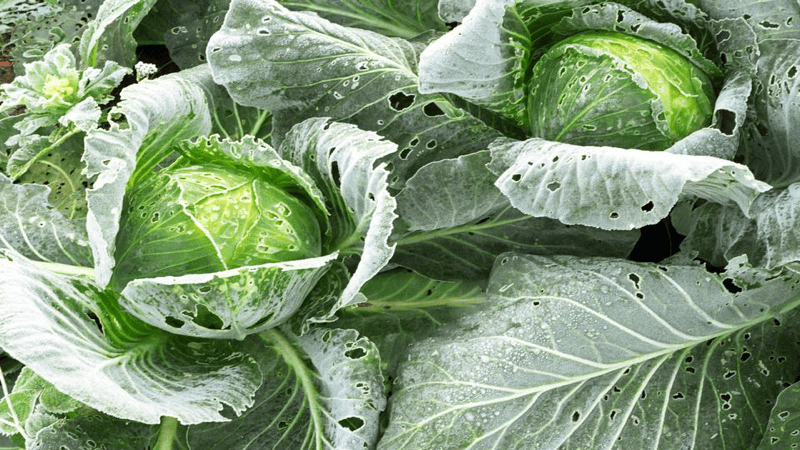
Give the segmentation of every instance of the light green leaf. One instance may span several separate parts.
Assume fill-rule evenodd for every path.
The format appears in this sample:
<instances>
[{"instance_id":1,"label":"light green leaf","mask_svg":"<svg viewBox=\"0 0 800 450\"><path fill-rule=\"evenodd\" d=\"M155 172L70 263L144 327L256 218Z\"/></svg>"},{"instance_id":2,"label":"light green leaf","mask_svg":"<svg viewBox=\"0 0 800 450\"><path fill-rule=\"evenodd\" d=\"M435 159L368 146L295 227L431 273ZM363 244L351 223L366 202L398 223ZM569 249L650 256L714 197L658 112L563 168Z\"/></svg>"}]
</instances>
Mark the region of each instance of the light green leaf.
<instances>
[{"instance_id":1,"label":"light green leaf","mask_svg":"<svg viewBox=\"0 0 800 450\"><path fill-rule=\"evenodd\" d=\"M759 442L774 399L786 383L794 380L800 363L797 359L797 313L793 310L800 301L797 271L790 269L773 272L753 270L740 260L720 276L696 266L642 264L607 258L546 257L506 254L498 262L488 289L492 306L466 315L438 329L431 337L412 343L401 361L390 401L389 425L377 448L389 449L446 448L604 449L617 448L753 448Z\"/></svg>"},{"instance_id":2,"label":"light green leaf","mask_svg":"<svg viewBox=\"0 0 800 450\"><path fill-rule=\"evenodd\" d=\"M760 450L791 448L795 448L800 446L800 413L797 406L800 405L800 386L796 383L780 393L770 416L767 426L767 431L758 448Z\"/></svg>"},{"instance_id":3,"label":"light green leaf","mask_svg":"<svg viewBox=\"0 0 800 450\"><path fill-rule=\"evenodd\" d=\"M496 184L516 208L529 215L557 219L566 224L578 224L613 230L632 229L655 223L666 217L681 195L691 195L728 205L736 205L747 215L757 195L769 189L769 185L756 180L747 167L718 158L605 147L569 145L537 139L524 141L498 140L491 147L493 160L489 167L498 177Z\"/></svg>"},{"instance_id":4,"label":"light green leaf","mask_svg":"<svg viewBox=\"0 0 800 450\"><path fill-rule=\"evenodd\" d=\"M751 217L746 217L738 208L710 203L685 203L680 205L673 214L676 230L687 237L681 243L681 249L699 252L699 257L717 266L723 266L730 260L745 253L752 264L770 269L800 260L800 184L796 183L784 189L772 190L757 197L751 210Z\"/></svg>"},{"instance_id":5,"label":"light green leaf","mask_svg":"<svg viewBox=\"0 0 800 450\"><path fill-rule=\"evenodd\" d=\"M410 39L429 30L447 31L445 24L437 14L437 2L433 0L359 0L355 1L331 0L288 0L280 3L293 10L312 11L326 19L344 26L366 29L388 36Z\"/></svg>"},{"instance_id":6,"label":"light green leaf","mask_svg":"<svg viewBox=\"0 0 800 450\"><path fill-rule=\"evenodd\" d=\"M266 375L264 384L256 394L255 405L240 418L225 424L204 424L190 427L187 432L187 442L190 449L224 448L234 450L258 450L268 448L315 449L373 449L378 436L378 417L386 402L383 396L379 354L373 344L353 330L314 330L300 338L273 329L261 334L268 347L264 349L262 368Z\"/></svg>"},{"instance_id":7,"label":"light green leaf","mask_svg":"<svg viewBox=\"0 0 800 450\"><path fill-rule=\"evenodd\" d=\"M261 383L261 372L242 344L231 341L205 340L180 337L146 325L120 310L114 293L102 290L89 281L61 276L39 268L20 255L6 252L0 263L0 348L48 381L58 390L87 405L112 416L152 424L158 423L161 416L175 417L184 424L230 420L220 412L225 404L239 415L252 404L252 396Z\"/></svg>"},{"instance_id":8,"label":"light green leaf","mask_svg":"<svg viewBox=\"0 0 800 450\"><path fill-rule=\"evenodd\" d=\"M333 122L321 118L307 120L297 125L288 133L279 150L284 158L303 168L313 179L325 197L329 213L332 233L327 237L326 252L338 251L344 255L358 255L358 264L342 294L336 309L360 301L358 293L361 286L385 266L394 252L394 246L389 244L395 215L396 201L388 192L388 171L385 163L377 163L381 158L396 151L396 145L383 139L375 133L361 130L352 125Z\"/></svg>"},{"instance_id":9,"label":"light green leaf","mask_svg":"<svg viewBox=\"0 0 800 450\"><path fill-rule=\"evenodd\" d=\"M0 173L0 214L4 219L0 224L0 248L11 249L36 260L88 267L92 267L92 257L87 235L82 220L75 220L64 216L58 209L54 209L48 198L50 194L50 187L38 184L13 184L10 179Z\"/></svg>"},{"instance_id":10,"label":"light green leaf","mask_svg":"<svg viewBox=\"0 0 800 450\"><path fill-rule=\"evenodd\" d=\"M178 74L151 81L147 80L130 86L121 92L122 101L111 112L126 119L111 124L109 129L98 129L86 136L83 160L87 164L86 175L94 180L93 188L87 192L88 209L87 228L94 257L97 283L104 287L109 282L114 264L113 253L126 186L138 177L144 176L173 151L173 147L182 140L208 134L211 128L211 121L205 95L201 87L192 82L182 80Z\"/></svg>"},{"instance_id":11,"label":"light green leaf","mask_svg":"<svg viewBox=\"0 0 800 450\"><path fill-rule=\"evenodd\" d=\"M222 28L209 41L208 58L215 82L225 85L235 102L266 109L274 113L273 141L277 144L291 127L309 117L326 117L356 125L361 129L373 131L396 143L401 150L385 158L392 163L392 187L398 187L416 170L431 161L484 149L498 134L453 105L440 95L422 95L417 90L416 62L417 54L414 45L401 39L387 37L371 32L333 24L313 14L290 11L274 1L234 0Z\"/></svg>"},{"instance_id":12,"label":"light green leaf","mask_svg":"<svg viewBox=\"0 0 800 450\"><path fill-rule=\"evenodd\" d=\"M311 290L328 269L331 262L338 255L334 253L325 257L305 259L290 262L265 264L206 274L171 277L136 279L127 284L121 295L121 304L130 312L143 321L172 333L189 336L223 339L242 339L248 335L268 329L284 322L298 310Z\"/></svg>"}]
</instances>

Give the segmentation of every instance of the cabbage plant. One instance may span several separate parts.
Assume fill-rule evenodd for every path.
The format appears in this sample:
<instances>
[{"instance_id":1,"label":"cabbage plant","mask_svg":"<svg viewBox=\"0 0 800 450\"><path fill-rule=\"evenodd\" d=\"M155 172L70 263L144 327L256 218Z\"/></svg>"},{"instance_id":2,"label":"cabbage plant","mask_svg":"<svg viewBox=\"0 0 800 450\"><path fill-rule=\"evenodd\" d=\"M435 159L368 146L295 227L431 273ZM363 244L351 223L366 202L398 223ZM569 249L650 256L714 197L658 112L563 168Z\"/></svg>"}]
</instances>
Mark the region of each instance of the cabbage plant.
<instances>
[{"instance_id":1,"label":"cabbage plant","mask_svg":"<svg viewBox=\"0 0 800 450\"><path fill-rule=\"evenodd\" d=\"M16 77L0 89L0 415L0 447L19 449L320 449L673 448L785 449L800 445L798 397L800 276L797 142L800 9L790 0L481 0L469 1L201 0L193 2L134 0L38 2L14 0L0 5L13 24L0 24Z\"/></svg>"}]
</instances>

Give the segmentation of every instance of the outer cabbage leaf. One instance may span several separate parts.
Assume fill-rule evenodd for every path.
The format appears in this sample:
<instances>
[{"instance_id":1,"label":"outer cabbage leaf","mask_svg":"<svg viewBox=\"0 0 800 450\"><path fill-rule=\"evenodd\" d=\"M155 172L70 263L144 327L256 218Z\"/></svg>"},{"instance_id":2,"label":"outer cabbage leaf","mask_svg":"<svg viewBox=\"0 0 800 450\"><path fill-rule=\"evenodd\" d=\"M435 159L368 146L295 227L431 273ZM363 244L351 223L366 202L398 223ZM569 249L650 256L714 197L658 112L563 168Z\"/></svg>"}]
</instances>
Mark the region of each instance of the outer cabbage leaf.
<instances>
[{"instance_id":1,"label":"outer cabbage leaf","mask_svg":"<svg viewBox=\"0 0 800 450\"><path fill-rule=\"evenodd\" d=\"M133 31L138 25L156 2L156 0L108 0L103 2L92 21L88 24L81 38L79 50L82 66L87 67L96 67L108 61L115 61L124 67L131 67L135 62L135 52L137 44L133 37Z\"/></svg>"},{"instance_id":2,"label":"outer cabbage leaf","mask_svg":"<svg viewBox=\"0 0 800 450\"><path fill-rule=\"evenodd\" d=\"M273 141L277 145L289 128L309 117L323 116L357 125L361 129L374 131L399 145L401 151L387 156L386 160L392 163L392 187L398 187L418 168L431 161L483 149L498 134L473 117L456 108L441 95L422 95L417 90L416 62L417 54L414 45L401 39L387 37L368 31L333 24L313 14L290 11L274 1L234 0L221 30L210 38L207 55L215 81L225 86L236 102L273 111Z\"/></svg>"},{"instance_id":3,"label":"outer cabbage leaf","mask_svg":"<svg viewBox=\"0 0 800 450\"><path fill-rule=\"evenodd\" d=\"M750 212L750 217L745 216L738 208L710 203L703 204L699 202L683 203L673 212L673 221L678 232L687 237L681 242L681 249L696 252L699 257L717 266L723 266L730 260L745 253L753 264L768 268L774 268L800 260L800 184L795 183L784 189L772 190L757 197Z\"/></svg>"},{"instance_id":4,"label":"outer cabbage leaf","mask_svg":"<svg viewBox=\"0 0 800 450\"><path fill-rule=\"evenodd\" d=\"M456 280L463 278L487 279L496 255L511 250L536 254L557 254L627 256L639 237L639 231L608 231L595 228L565 225L554 219L529 216L510 206L508 200L494 184L497 177L486 167L491 158L488 150L452 159L437 161L422 168L411 178L397 197L399 215L405 226L395 232L394 239L398 245L392 262L408 267L433 278Z\"/></svg>"},{"instance_id":5,"label":"outer cabbage leaf","mask_svg":"<svg viewBox=\"0 0 800 450\"><path fill-rule=\"evenodd\" d=\"M300 338L274 329L261 334L268 347L263 350L262 367L266 376L265 383L256 394L255 405L240 418L226 424L206 424L189 427L186 434L189 449L224 448L234 450L254 450L268 448L314 449L373 449L378 436L378 415L385 407L380 369L380 358L374 345L353 330L315 330Z\"/></svg>"},{"instance_id":6,"label":"outer cabbage leaf","mask_svg":"<svg viewBox=\"0 0 800 450\"><path fill-rule=\"evenodd\" d=\"M284 322L298 310L312 289L327 270L331 262L338 255L334 253L325 257L305 259L283 263L263 264L207 274L137 279L132 281L123 289L121 302L128 311L147 323L176 334L221 339L242 339L248 335L262 331Z\"/></svg>"},{"instance_id":7,"label":"outer cabbage leaf","mask_svg":"<svg viewBox=\"0 0 800 450\"><path fill-rule=\"evenodd\" d=\"M410 39L429 30L447 31L444 21L437 14L437 2L433 0L360 0L356 1L330 0L288 0L280 3L291 9L315 12L326 19L344 26L371 30L384 35Z\"/></svg>"},{"instance_id":8,"label":"outer cabbage leaf","mask_svg":"<svg viewBox=\"0 0 800 450\"><path fill-rule=\"evenodd\" d=\"M38 407L31 419L31 431L37 432L25 442L26 450L87 450L97 448L112 448L116 450L140 450L150 445L152 436L156 429L153 425L133 422L109 416L88 408L68 416L55 416Z\"/></svg>"},{"instance_id":9,"label":"outer cabbage leaf","mask_svg":"<svg viewBox=\"0 0 800 450\"><path fill-rule=\"evenodd\" d=\"M747 22L757 37L758 43L757 52L761 54L757 62L757 84L754 90L755 117L748 128L748 132L741 148L740 157L753 171L757 177L777 187L784 187L800 180L800 153L793 143L798 138L797 131L800 120L800 100L797 93L798 71L800 64L797 56L800 51L800 7L796 2L788 0L764 0L756 2L741 0L721 2L702 0L697 3L712 18L737 18ZM747 47L741 50L752 51Z\"/></svg>"},{"instance_id":10,"label":"outer cabbage leaf","mask_svg":"<svg viewBox=\"0 0 800 450\"><path fill-rule=\"evenodd\" d=\"M492 306L466 315L439 328L431 337L412 343L401 360L390 401L389 425L377 448L544 448L754 448L760 440L775 397L798 373L796 312L790 311L800 302L798 275L793 269L771 272L750 269L740 260L721 275L711 274L699 266L641 264L603 258L545 257L508 254L499 259L488 290ZM751 287L734 295L725 285Z\"/></svg>"},{"instance_id":11,"label":"outer cabbage leaf","mask_svg":"<svg viewBox=\"0 0 800 450\"><path fill-rule=\"evenodd\" d=\"M391 380L395 377L397 364L405 355L405 350L410 342L421 340L435 332L440 327L468 312L477 310L489 300L486 294L486 284L485 280L465 279L454 281L442 281L429 278L407 269L398 268L380 273L365 284L361 291L365 298L363 303L349 306L338 313L338 320L330 326L341 328L354 328L371 340L379 349L387 390L391 391Z\"/></svg>"},{"instance_id":12,"label":"outer cabbage leaf","mask_svg":"<svg viewBox=\"0 0 800 450\"><path fill-rule=\"evenodd\" d=\"M800 403L800 386L796 383L780 393L770 416L769 422L767 426L767 431L758 448L760 450L764 450L786 448L794 448L800 445L800 412L797 407Z\"/></svg>"},{"instance_id":13,"label":"outer cabbage leaf","mask_svg":"<svg viewBox=\"0 0 800 450\"><path fill-rule=\"evenodd\" d=\"M141 322L119 309L115 294L100 289L89 281L61 276L37 267L20 255L7 254L0 262L0 303L4 312L0 320L0 347L53 385L57 390L98 410L116 417L152 424L158 423L162 416L175 417L184 424L230 420L220 413L225 404L239 415L252 404L252 396L261 384L261 373L256 362L246 353L246 348L236 342L192 339L166 333Z\"/></svg>"},{"instance_id":14,"label":"outer cabbage leaf","mask_svg":"<svg viewBox=\"0 0 800 450\"><path fill-rule=\"evenodd\" d=\"M605 147L577 146L535 139L524 141L498 140L491 147L493 159L489 167L499 177L495 183L509 199L513 206L532 216L555 218L566 224L578 224L613 230L632 229L655 223L666 217L681 195L691 195L723 204L736 205L748 216L755 197L771 187L755 179L747 167L718 158Z\"/></svg>"},{"instance_id":15,"label":"outer cabbage leaf","mask_svg":"<svg viewBox=\"0 0 800 450\"><path fill-rule=\"evenodd\" d=\"M337 123L318 118L307 120L297 125L288 133L279 150L283 157L301 167L312 177L326 199L327 209L330 214L331 232L324 243L323 253L337 251L346 256L350 255L358 259L357 265L334 310L361 301L358 291L363 284L382 269L393 255L394 245L388 244L396 214L396 200L389 193L387 164L377 162L385 156L397 151L396 145L383 139L375 133L361 130L352 125Z\"/></svg>"},{"instance_id":16,"label":"outer cabbage leaf","mask_svg":"<svg viewBox=\"0 0 800 450\"><path fill-rule=\"evenodd\" d=\"M124 121L112 122L109 129L97 129L87 135L83 159L86 164L86 175L94 180L93 187L87 193L88 208L87 227L95 263L96 280L101 287L107 286L115 263L113 258L114 244L118 230L126 186L138 176L144 176L173 151L173 146L184 139L208 134L212 125L204 92L196 83L182 80L178 74L132 85L124 89L121 94L122 101L112 110L112 114L124 117Z\"/></svg>"},{"instance_id":17,"label":"outer cabbage leaf","mask_svg":"<svg viewBox=\"0 0 800 450\"><path fill-rule=\"evenodd\" d=\"M10 179L0 173L0 214L4 218L0 225L0 247L14 250L30 258L47 262L53 262L88 267L92 267L92 255L83 221L70 219L53 207L48 198L50 194L50 187L37 184L13 184Z\"/></svg>"},{"instance_id":18,"label":"outer cabbage leaf","mask_svg":"<svg viewBox=\"0 0 800 450\"><path fill-rule=\"evenodd\" d=\"M58 2L43 2L39 0L12 0L3 2L0 8L0 16L4 18L0 26L0 31L4 34L8 33L8 40L3 41L3 53L9 55L9 60L14 61L13 69L16 76L25 75L25 63L41 59L43 55L61 43L77 44L87 25L96 14L103 0L62 0Z\"/></svg>"}]
</instances>

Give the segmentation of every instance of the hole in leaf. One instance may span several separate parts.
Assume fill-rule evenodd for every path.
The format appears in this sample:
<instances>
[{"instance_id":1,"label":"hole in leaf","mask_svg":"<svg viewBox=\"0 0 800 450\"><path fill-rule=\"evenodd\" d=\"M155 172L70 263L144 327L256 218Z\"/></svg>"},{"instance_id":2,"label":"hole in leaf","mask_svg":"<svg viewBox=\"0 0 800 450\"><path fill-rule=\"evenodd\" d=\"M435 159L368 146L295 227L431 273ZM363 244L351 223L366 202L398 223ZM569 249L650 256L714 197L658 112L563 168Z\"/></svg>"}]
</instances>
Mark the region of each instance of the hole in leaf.
<instances>
[{"instance_id":1,"label":"hole in leaf","mask_svg":"<svg viewBox=\"0 0 800 450\"><path fill-rule=\"evenodd\" d=\"M619 218L619 214L617 212L613 212L609 214L609 218L613 220L615 220Z\"/></svg>"},{"instance_id":2,"label":"hole in leaf","mask_svg":"<svg viewBox=\"0 0 800 450\"><path fill-rule=\"evenodd\" d=\"M735 376L736 374L736 372L734 371L729 371L725 373L724 377L725 379L729 379Z\"/></svg>"},{"instance_id":3,"label":"hole in leaf","mask_svg":"<svg viewBox=\"0 0 800 450\"><path fill-rule=\"evenodd\" d=\"M103 332L103 326L98 316L93 312L90 311L86 313L89 318L90 319L94 322L96 326L101 333Z\"/></svg>"},{"instance_id":4,"label":"hole in leaf","mask_svg":"<svg viewBox=\"0 0 800 450\"><path fill-rule=\"evenodd\" d=\"M440 116L445 114L438 106L435 102L428 102L423 108L424 114L431 117Z\"/></svg>"},{"instance_id":5,"label":"hole in leaf","mask_svg":"<svg viewBox=\"0 0 800 450\"><path fill-rule=\"evenodd\" d=\"M338 167L338 162L334 161L331 164L331 175L333 183L337 186L341 185L340 184L340 175Z\"/></svg>"},{"instance_id":6,"label":"hole in leaf","mask_svg":"<svg viewBox=\"0 0 800 450\"><path fill-rule=\"evenodd\" d=\"M724 134L729 136L733 135L734 131L736 127L736 116L732 111L721 109L716 112L716 122L719 130Z\"/></svg>"},{"instance_id":7,"label":"hole in leaf","mask_svg":"<svg viewBox=\"0 0 800 450\"><path fill-rule=\"evenodd\" d=\"M735 294L743 291L742 290L739 286L738 287L735 283L732 278L727 278L723 280L723 285L728 291L729 292Z\"/></svg>"},{"instance_id":8,"label":"hole in leaf","mask_svg":"<svg viewBox=\"0 0 800 450\"><path fill-rule=\"evenodd\" d=\"M415 95L407 95L401 91L393 94L389 97L389 101L391 108L397 111L402 111L410 107L413 103L415 99Z\"/></svg>"},{"instance_id":9,"label":"hole in leaf","mask_svg":"<svg viewBox=\"0 0 800 450\"><path fill-rule=\"evenodd\" d=\"M572 416L572 421L574 422L578 422L580 418L580 412L576 411L575 411Z\"/></svg>"},{"instance_id":10,"label":"hole in leaf","mask_svg":"<svg viewBox=\"0 0 800 450\"><path fill-rule=\"evenodd\" d=\"M365 424L364 420L358 417L349 417L338 421L339 425L348 429L351 431L356 431L360 429Z\"/></svg>"},{"instance_id":11,"label":"hole in leaf","mask_svg":"<svg viewBox=\"0 0 800 450\"><path fill-rule=\"evenodd\" d=\"M651 201L649 201L649 202L642 206L641 205L641 210L644 212L649 212L653 210L654 206L653 202Z\"/></svg>"},{"instance_id":12,"label":"hole in leaf","mask_svg":"<svg viewBox=\"0 0 800 450\"><path fill-rule=\"evenodd\" d=\"M351 359L359 359L365 356L366 356L366 352L364 349L360 348L355 348L346 351L345 356Z\"/></svg>"},{"instance_id":13,"label":"hole in leaf","mask_svg":"<svg viewBox=\"0 0 800 450\"><path fill-rule=\"evenodd\" d=\"M406 160L409 156L412 150L411 148L403 148L399 153L399 158L402 160Z\"/></svg>"},{"instance_id":14,"label":"hole in leaf","mask_svg":"<svg viewBox=\"0 0 800 450\"><path fill-rule=\"evenodd\" d=\"M744 352L743 352L740 358L741 361L743 362L747 361L750 357L752 355L748 352L746 351Z\"/></svg>"},{"instance_id":15,"label":"hole in leaf","mask_svg":"<svg viewBox=\"0 0 800 450\"><path fill-rule=\"evenodd\" d=\"M521 174L513 174L511 177L512 181L517 182L519 182L521 179Z\"/></svg>"},{"instance_id":16,"label":"hole in leaf","mask_svg":"<svg viewBox=\"0 0 800 450\"><path fill-rule=\"evenodd\" d=\"M189 313L194 317L193 322L203 327L216 330L222 330L224 325L222 320L215 314L208 310L206 306L199 304L195 306L196 312Z\"/></svg>"},{"instance_id":17,"label":"hole in leaf","mask_svg":"<svg viewBox=\"0 0 800 450\"><path fill-rule=\"evenodd\" d=\"M169 326L176 328L181 328L184 324L185 322L181 320L175 318L171 316L167 316L165 319L165 323Z\"/></svg>"},{"instance_id":18,"label":"hole in leaf","mask_svg":"<svg viewBox=\"0 0 800 450\"><path fill-rule=\"evenodd\" d=\"M678 400L683 399L685 398L683 394L679 392L672 396L673 399Z\"/></svg>"},{"instance_id":19,"label":"hole in leaf","mask_svg":"<svg viewBox=\"0 0 800 450\"><path fill-rule=\"evenodd\" d=\"M633 283L636 289L640 289L640 278L637 274L633 273L629 273L628 276L629 280Z\"/></svg>"},{"instance_id":20,"label":"hole in leaf","mask_svg":"<svg viewBox=\"0 0 800 450\"><path fill-rule=\"evenodd\" d=\"M289 423L286 421L280 421L279 423L278 421L277 427L280 431L289 427Z\"/></svg>"},{"instance_id":21,"label":"hole in leaf","mask_svg":"<svg viewBox=\"0 0 800 450\"><path fill-rule=\"evenodd\" d=\"M558 181L554 181L546 185L546 188L552 192L554 192L560 188L562 186L561 185Z\"/></svg>"}]
</instances>

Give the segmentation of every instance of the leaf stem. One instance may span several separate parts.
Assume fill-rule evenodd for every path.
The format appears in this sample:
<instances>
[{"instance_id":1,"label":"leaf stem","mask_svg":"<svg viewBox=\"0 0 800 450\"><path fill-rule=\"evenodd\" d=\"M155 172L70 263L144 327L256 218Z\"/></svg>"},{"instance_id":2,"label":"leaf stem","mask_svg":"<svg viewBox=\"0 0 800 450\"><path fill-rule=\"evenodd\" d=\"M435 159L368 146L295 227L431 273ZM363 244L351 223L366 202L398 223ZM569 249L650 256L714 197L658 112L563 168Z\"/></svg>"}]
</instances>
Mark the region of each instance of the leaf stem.
<instances>
[{"instance_id":1,"label":"leaf stem","mask_svg":"<svg viewBox=\"0 0 800 450\"><path fill-rule=\"evenodd\" d=\"M256 137L258 132L260 130L266 120L271 116L270 112L266 110L262 110L259 115L256 121L251 128L250 134Z\"/></svg>"},{"instance_id":2,"label":"leaf stem","mask_svg":"<svg viewBox=\"0 0 800 450\"><path fill-rule=\"evenodd\" d=\"M316 445L318 449L323 447L320 441L324 435L323 422L321 415L322 406L319 404L317 392L307 366L298 353L297 349L288 341L284 335L274 328L271 328L258 334L268 345L272 345L275 349L283 358L286 363L294 372L302 386L308 403L308 407L314 429Z\"/></svg>"},{"instance_id":3,"label":"leaf stem","mask_svg":"<svg viewBox=\"0 0 800 450\"><path fill-rule=\"evenodd\" d=\"M31 261L38 267L59 274L73 276L92 278L94 277L94 268L90 267L70 265L61 263L37 261Z\"/></svg>"},{"instance_id":4,"label":"leaf stem","mask_svg":"<svg viewBox=\"0 0 800 450\"><path fill-rule=\"evenodd\" d=\"M29 170L32 165L53 149L61 145L68 139L82 130L75 128L64 134L53 143L39 152L21 167L19 169L15 170L9 174L13 180L18 180L18 178Z\"/></svg>"},{"instance_id":5,"label":"leaf stem","mask_svg":"<svg viewBox=\"0 0 800 450\"><path fill-rule=\"evenodd\" d=\"M177 419L173 417L163 416L159 427L158 438L152 450L172 450L174 441L177 433L178 423Z\"/></svg>"}]
</instances>

